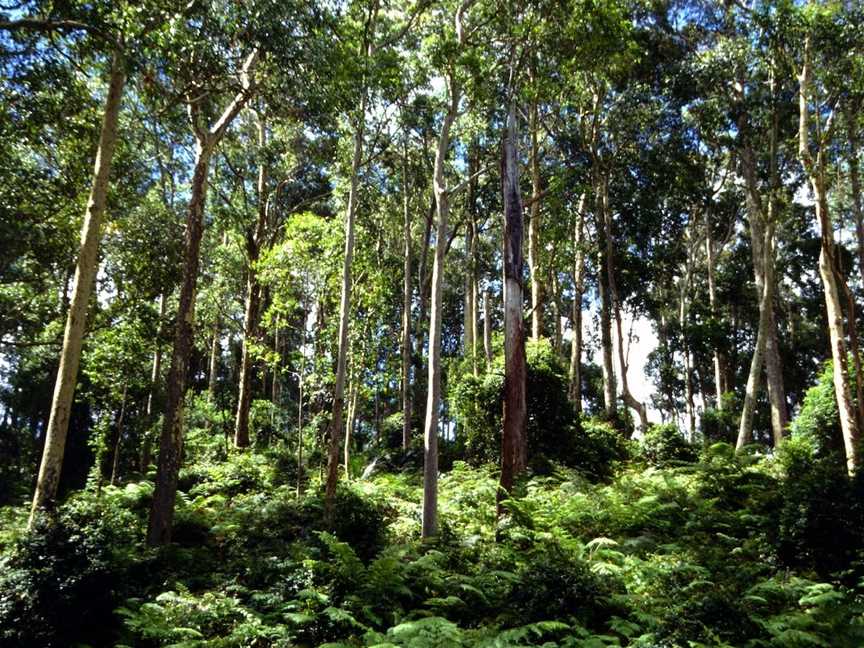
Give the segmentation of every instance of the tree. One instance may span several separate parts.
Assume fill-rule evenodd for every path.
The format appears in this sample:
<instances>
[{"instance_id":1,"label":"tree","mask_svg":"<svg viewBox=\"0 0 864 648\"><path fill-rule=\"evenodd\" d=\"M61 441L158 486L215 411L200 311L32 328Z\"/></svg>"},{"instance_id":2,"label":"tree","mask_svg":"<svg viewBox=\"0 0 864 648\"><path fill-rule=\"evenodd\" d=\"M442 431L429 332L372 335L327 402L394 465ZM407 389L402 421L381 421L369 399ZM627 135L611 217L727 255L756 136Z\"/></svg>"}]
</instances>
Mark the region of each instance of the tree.
<instances>
[{"instance_id":1,"label":"tree","mask_svg":"<svg viewBox=\"0 0 864 648\"><path fill-rule=\"evenodd\" d=\"M227 129L251 97L254 89L253 76L260 53L257 48L246 55L239 71L241 87L213 123L206 124L202 96L203 89L193 82L187 95L187 107L195 141L195 157L186 222L182 279L173 342L172 356L167 380L165 415L160 437L159 454L155 486L148 527L148 544L161 545L170 542L183 438L183 403L193 342L194 305L196 295L207 190L208 173L211 159Z\"/></svg>"}]
</instances>

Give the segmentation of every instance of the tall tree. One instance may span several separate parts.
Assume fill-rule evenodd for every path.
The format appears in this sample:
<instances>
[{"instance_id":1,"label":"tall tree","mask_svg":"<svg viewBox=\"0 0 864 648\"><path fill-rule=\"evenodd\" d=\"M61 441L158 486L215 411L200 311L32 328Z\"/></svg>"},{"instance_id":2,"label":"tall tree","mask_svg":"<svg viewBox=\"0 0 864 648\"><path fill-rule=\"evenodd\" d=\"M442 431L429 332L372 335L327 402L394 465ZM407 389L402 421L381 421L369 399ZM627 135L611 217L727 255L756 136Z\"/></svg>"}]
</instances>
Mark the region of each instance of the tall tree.
<instances>
[{"instance_id":1,"label":"tall tree","mask_svg":"<svg viewBox=\"0 0 864 648\"><path fill-rule=\"evenodd\" d=\"M192 86L187 97L187 107L195 141L195 157L186 222L184 245L183 274L180 290L171 362L167 380L165 416L160 437L159 455L153 500L150 513L147 538L150 545L161 545L170 542L183 438L183 409L189 366L193 345L194 304L196 295L210 161L227 129L252 96L254 88L252 75L259 58L259 49L253 49L244 59L239 71L240 88L212 125L205 122L203 99L203 88Z\"/></svg>"}]
</instances>

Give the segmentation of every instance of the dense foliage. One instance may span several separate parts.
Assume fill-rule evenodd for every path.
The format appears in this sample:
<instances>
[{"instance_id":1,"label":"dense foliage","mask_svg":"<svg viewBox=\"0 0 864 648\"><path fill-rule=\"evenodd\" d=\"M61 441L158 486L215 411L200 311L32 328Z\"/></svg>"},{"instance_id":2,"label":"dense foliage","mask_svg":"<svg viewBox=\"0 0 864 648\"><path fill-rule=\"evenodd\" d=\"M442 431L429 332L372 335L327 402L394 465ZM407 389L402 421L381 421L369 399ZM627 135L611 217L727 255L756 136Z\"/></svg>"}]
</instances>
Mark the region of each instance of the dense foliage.
<instances>
[{"instance_id":1,"label":"dense foliage","mask_svg":"<svg viewBox=\"0 0 864 648\"><path fill-rule=\"evenodd\" d=\"M864 134L864 8L849 0L242 0L8 0L0 3L0 647L497 647L788 648L864 646L864 317L864 208L860 172Z\"/></svg>"}]
</instances>

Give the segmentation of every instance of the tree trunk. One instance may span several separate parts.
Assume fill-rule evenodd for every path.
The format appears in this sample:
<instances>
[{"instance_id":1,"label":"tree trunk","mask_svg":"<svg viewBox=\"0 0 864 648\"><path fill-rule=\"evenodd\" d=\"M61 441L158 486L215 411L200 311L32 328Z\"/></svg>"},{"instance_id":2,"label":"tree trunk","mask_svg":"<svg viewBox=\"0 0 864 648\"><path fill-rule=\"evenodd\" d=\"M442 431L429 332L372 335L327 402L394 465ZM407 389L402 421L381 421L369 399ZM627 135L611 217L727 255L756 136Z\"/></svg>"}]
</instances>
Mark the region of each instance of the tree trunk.
<instances>
[{"instance_id":1,"label":"tree trunk","mask_svg":"<svg viewBox=\"0 0 864 648\"><path fill-rule=\"evenodd\" d=\"M343 456L346 481L350 481L350 464L351 448L353 441L353 432L355 424L357 399L357 381L356 376L352 376L351 382L349 388L348 412L346 418L344 448L344 456Z\"/></svg>"},{"instance_id":2,"label":"tree trunk","mask_svg":"<svg viewBox=\"0 0 864 648\"><path fill-rule=\"evenodd\" d=\"M478 242L477 208L476 204L478 180L476 175L479 167L479 154L478 145L475 139L469 152L469 183L467 200L469 212L468 230L470 234L470 240L468 248L468 277L470 296L469 311L467 321L470 332L472 368L474 376L479 374L478 359L479 333L478 324L479 299L478 276L478 254L477 250Z\"/></svg>"},{"instance_id":3,"label":"tree trunk","mask_svg":"<svg viewBox=\"0 0 864 648\"><path fill-rule=\"evenodd\" d=\"M360 165L363 152L363 139L366 115L366 96L364 92L357 118L359 122L354 133L354 154L351 161L351 183L348 193L348 207L345 219L345 254L342 264L342 295L339 305L339 344L336 363L336 382L333 392L333 413L330 422L330 442L327 453L327 479L324 490L324 503L328 522L332 514L333 501L336 496L336 484L339 479L339 447L342 442L342 411L345 406L345 370L348 360L348 329L350 325L351 305L351 264L354 257L354 217L357 210L357 191L360 173Z\"/></svg>"},{"instance_id":4,"label":"tree trunk","mask_svg":"<svg viewBox=\"0 0 864 648\"><path fill-rule=\"evenodd\" d=\"M159 323L156 344L154 351L150 382L146 406L146 417L148 428L153 426L155 418L155 406L161 377L162 357L162 347L161 340L166 308L166 296L164 292L159 298ZM141 452L140 463L140 473L145 474L150 464L152 441L150 428L144 435Z\"/></svg>"},{"instance_id":5,"label":"tree trunk","mask_svg":"<svg viewBox=\"0 0 864 648\"><path fill-rule=\"evenodd\" d=\"M809 136L810 122L808 100L810 89L811 39L809 35L805 38L804 56L799 81L799 157L806 172L815 198L816 216L821 230L821 250L819 260L819 268L824 290L833 364L833 380L849 475L857 470L859 458L859 424L853 404L847 366L847 355L842 313L838 285L839 270L837 266L835 245L825 186L825 141L818 142L817 158L813 160L810 150ZM816 132L830 132L830 128L820 129Z\"/></svg>"},{"instance_id":6,"label":"tree trunk","mask_svg":"<svg viewBox=\"0 0 864 648\"><path fill-rule=\"evenodd\" d=\"M582 383L581 368L582 346L582 300L584 293L584 246L583 242L584 222L584 216L586 201L586 195L583 191L579 199L573 237L574 253L573 281L574 293L571 319L572 323L573 339L571 343L571 354L569 376L569 395L578 416L582 411L582 396L581 389Z\"/></svg>"},{"instance_id":7,"label":"tree trunk","mask_svg":"<svg viewBox=\"0 0 864 648\"><path fill-rule=\"evenodd\" d=\"M446 157L449 148L451 127L456 118L461 91L456 80L450 77L450 104L441 127L436 153L433 185L437 210L437 220L435 240L435 253L433 261L429 334L429 358L427 396L424 431L424 478L422 524L422 538L427 539L436 536L438 531L437 506L438 459L438 426L441 384L441 341L443 269L447 238L450 195L445 184L444 171Z\"/></svg>"},{"instance_id":8,"label":"tree trunk","mask_svg":"<svg viewBox=\"0 0 864 648\"><path fill-rule=\"evenodd\" d=\"M532 103L530 115L531 143L531 179L532 193L528 226L528 260L531 282L531 333L533 341L539 340L543 333L543 325L544 289L540 264L540 204L541 182L539 162L538 124L538 107L536 100Z\"/></svg>"},{"instance_id":9,"label":"tree trunk","mask_svg":"<svg viewBox=\"0 0 864 648\"><path fill-rule=\"evenodd\" d=\"M170 541L183 437L183 408L189 364L193 346L194 305L200 259L200 245L203 232L203 214L206 200L207 178L212 151L212 143L199 140L196 149L196 156L186 226L183 276L181 284L171 363L167 380L166 395L166 406L161 436L155 488L148 529L148 543L152 546L166 544Z\"/></svg>"},{"instance_id":10,"label":"tree trunk","mask_svg":"<svg viewBox=\"0 0 864 648\"><path fill-rule=\"evenodd\" d=\"M403 243L404 253L401 357L402 364L401 371L401 380L403 423L402 443L403 449L407 449L410 444L412 428L411 353L412 332L411 326L412 286L412 267L411 218L409 200L408 162L407 147L407 133L403 147L402 173L403 187Z\"/></svg>"},{"instance_id":11,"label":"tree trunk","mask_svg":"<svg viewBox=\"0 0 864 648\"><path fill-rule=\"evenodd\" d=\"M864 209L862 209L862 202L859 163L859 135L857 122L858 110L856 105L854 109L850 107L847 112L847 126L849 134L849 145L848 164L850 181L851 201L851 206L857 234L857 247L859 266L859 272L864 278Z\"/></svg>"},{"instance_id":12,"label":"tree trunk","mask_svg":"<svg viewBox=\"0 0 864 648\"><path fill-rule=\"evenodd\" d=\"M415 363L413 402L414 406L420 408L417 413L417 417L425 421L425 407L426 399L423 394L424 388L428 387L424 373L424 344L425 336L424 323L427 322L428 302L427 284L431 285L431 274L427 272L432 227L436 211L436 201L433 194L426 220L424 232L422 252L418 269L418 299L419 303L417 323L415 329L414 363ZM427 274L430 278L427 283Z\"/></svg>"},{"instance_id":13,"label":"tree trunk","mask_svg":"<svg viewBox=\"0 0 864 648\"><path fill-rule=\"evenodd\" d=\"M249 433L249 416L251 401L251 377L253 361L250 354L250 343L257 338L259 325L261 288L258 278L256 265L267 225L266 197L267 193L266 138L266 124L260 115L257 120L259 153L261 157L259 164L257 185L258 203L257 221L253 232L247 233L247 254L248 258L246 300L244 319L244 332L242 344L237 412L235 421L234 440L235 448L247 448L250 442Z\"/></svg>"},{"instance_id":14,"label":"tree trunk","mask_svg":"<svg viewBox=\"0 0 864 648\"><path fill-rule=\"evenodd\" d=\"M115 53L112 60L99 141L95 160L90 193L82 228L71 301L67 316L62 347L38 478L34 493L28 526L32 529L37 513L43 509L49 510L54 507L64 455L69 420L80 361L81 351L87 316L87 308L92 292L97 267L101 225L105 209L112 161L117 137L117 126L125 80L125 63L120 53Z\"/></svg>"},{"instance_id":15,"label":"tree trunk","mask_svg":"<svg viewBox=\"0 0 864 648\"><path fill-rule=\"evenodd\" d=\"M640 428L643 435L647 433L648 427L646 407L634 397L630 391L627 379L628 364L625 355L622 327L621 304L615 277L614 244L612 225L612 217L608 202L608 181L604 180L602 187L602 213L604 228L606 251L605 255L607 279L615 320L622 398L626 406L636 411L640 421Z\"/></svg>"},{"instance_id":16,"label":"tree trunk","mask_svg":"<svg viewBox=\"0 0 864 648\"><path fill-rule=\"evenodd\" d=\"M500 487L498 493L499 506L502 498L509 497L516 476L527 466L526 415L526 368L522 281L523 269L523 225L522 204L519 187L518 156L517 152L518 140L515 98L511 100L502 153L502 189L504 208L504 292L505 368Z\"/></svg>"},{"instance_id":17,"label":"tree trunk","mask_svg":"<svg viewBox=\"0 0 864 648\"><path fill-rule=\"evenodd\" d=\"M696 419L690 350L686 328L689 309L688 297L691 286L693 266L693 251L689 236L685 235L686 239L687 253L685 275L681 280L679 299L679 325L682 342L684 365L684 377L688 418L688 437L691 441L695 437L696 425Z\"/></svg>"},{"instance_id":18,"label":"tree trunk","mask_svg":"<svg viewBox=\"0 0 864 648\"><path fill-rule=\"evenodd\" d=\"M770 285L766 282L757 280L757 288L759 295L759 318L756 342L751 361L739 425L739 430L735 449L740 449L753 441L752 432L756 394L764 360L769 319L771 294ZM765 244L756 242L764 239L764 234L760 226L754 224L756 219L751 222L751 239L754 249L754 260L763 253L755 251L757 247L762 248Z\"/></svg>"},{"instance_id":19,"label":"tree trunk","mask_svg":"<svg viewBox=\"0 0 864 648\"><path fill-rule=\"evenodd\" d=\"M213 325L213 329L211 337L211 345L208 366L208 397L211 403L216 403L216 393L218 382L219 360L221 354L220 331L220 322L218 316Z\"/></svg>"},{"instance_id":20,"label":"tree trunk","mask_svg":"<svg viewBox=\"0 0 864 648\"><path fill-rule=\"evenodd\" d=\"M470 223L466 228L465 241L467 261L464 276L464 300L463 323L463 353L466 358L473 355L475 343L474 333L475 331L472 321L474 314L473 274L471 270L471 261L470 252L473 246L473 241L472 237L473 233Z\"/></svg>"},{"instance_id":21,"label":"tree trunk","mask_svg":"<svg viewBox=\"0 0 864 648\"><path fill-rule=\"evenodd\" d=\"M303 372L305 363L301 360L301 368L298 377L298 417L297 440L297 474L296 494L299 498L301 494L303 467L303 409L304 389Z\"/></svg>"},{"instance_id":22,"label":"tree trunk","mask_svg":"<svg viewBox=\"0 0 864 648\"><path fill-rule=\"evenodd\" d=\"M242 70L243 88L234 98L211 128L204 130L199 121L201 108L193 102L188 105L196 137L196 151L187 213L183 265L171 362L167 379L165 412L160 439L160 450L148 528L147 543L152 546L170 543L173 522L175 501L183 441L183 408L190 360L193 349L194 309L200 260L200 246L203 233L203 218L207 194L209 165L213 152L230 124L249 99L249 75L257 62L258 54L256 49L245 59Z\"/></svg>"},{"instance_id":23,"label":"tree trunk","mask_svg":"<svg viewBox=\"0 0 864 648\"><path fill-rule=\"evenodd\" d=\"M705 239L707 273L710 311L712 316L716 321L718 317L718 306L716 293L715 266L715 251L711 233L710 222L706 220L706 241ZM715 396L715 406L719 411L724 408L723 394L728 390L724 381L722 353L715 345L713 352L713 361Z\"/></svg>"},{"instance_id":24,"label":"tree trunk","mask_svg":"<svg viewBox=\"0 0 864 648\"><path fill-rule=\"evenodd\" d=\"M490 293L488 288L483 291L483 307L484 329L484 350L487 366L487 370L493 359L491 334L492 325L490 317Z\"/></svg>"},{"instance_id":25,"label":"tree trunk","mask_svg":"<svg viewBox=\"0 0 864 648\"><path fill-rule=\"evenodd\" d=\"M556 356L560 357L561 353L563 330L562 332L560 288L557 271L552 270L550 284L552 297L550 301L554 320L552 345L555 352Z\"/></svg>"},{"instance_id":26,"label":"tree trunk","mask_svg":"<svg viewBox=\"0 0 864 648\"><path fill-rule=\"evenodd\" d=\"M116 424L117 430L113 452L112 469L110 480L110 485L116 485L119 474L119 460L122 443L123 428L126 408L128 383L124 382L120 410Z\"/></svg>"},{"instance_id":27,"label":"tree trunk","mask_svg":"<svg viewBox=\"0 0 864 648\"><path fill-rule=\"evenodd\" d=\"M602 200L601 178L597 177L594 184L595 194L595 215L597 219L597 226L598 236L601 240L598 246L598 288L600 304L600 318L604 403L606 415L611 419L615 418L617 410L616 395L616 382L614 370L613 357L611 302L609 291L607 265L606 257L608 253L608 249L605 243L605 231Z\"/></svg>"}]
</instances>

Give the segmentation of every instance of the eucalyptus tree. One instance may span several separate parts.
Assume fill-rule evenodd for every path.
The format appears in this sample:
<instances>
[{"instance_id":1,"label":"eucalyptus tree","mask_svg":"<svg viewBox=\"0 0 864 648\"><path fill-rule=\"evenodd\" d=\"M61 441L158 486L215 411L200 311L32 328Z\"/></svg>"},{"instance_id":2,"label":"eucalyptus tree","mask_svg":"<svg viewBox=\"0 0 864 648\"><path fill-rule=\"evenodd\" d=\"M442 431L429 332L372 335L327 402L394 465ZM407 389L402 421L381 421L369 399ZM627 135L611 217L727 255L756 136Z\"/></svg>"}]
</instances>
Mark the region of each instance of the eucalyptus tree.
<instances>
[{"instance_id":1,"label":"eucalyptus tree","mask_svg":"<svg viewBox=\"0 0 864 648\"><path fill-rule=\"evenodd\" d=\"M445 108L436 144L433 177L433 189L435 201L435 249L432 268L428 347L429 351L427 393L424 429L424 463L422 533L424 539L436 536L438 532L437 498L439 414L441 399L441 359L444 265L447 250L450 204L452 198L469 186L470 178L455 186L447 182L445 175L447 158L451 144L451 130L459 115L466 75L465 59L469 46L469 11L476 0L463 0L457 7L445 6L432 13L432 19L439 22L434 27L440 27L442 21L446 25L438 43L433 44L433 64L442 77L445 99Z\"/></svg>"},{"instance_id":2,"label":"eucalyptus tree","mask_svg":"<svg viewBox=\"0 0 864 648\"><path fill-rule=\"evenodd\" d=\"M155 30L184 16L174 5L151 4L143 12L132 12L125 3L70 4L56 10L51 4L35 3L29 16L0 20L0 29L11 31L29 30L51 34L85 34L88 38L82 47L73 46L73 55L81 55L94 50L108 60L108 80L102 113L102 124L97 145L90 191L81 232L80 245L55 386L43 454L31 509L30 527L40 510L53 508L62 466L71 406L77 379L89 303L96 271L101 228L106 206L112 161L117 141L117 128L129 64L140 55L140 49Z\"/></svg>"},{"instance_id":3,"label":"eucalyptus tree","mask_svg":"<svg viewBox=\"0 0 864 648\"><path fill-rule=\"evenodd\" d=\"M173 342L172 358L167 380L165 416L161 433L156 482L148 529L148 542L152 545L166 544L170 540L183 434L183 404L193 343L194 304L196 296L210 163L228 129L253 96L256 89L256 69L262 56L266 58L263 80L287 79L286 86L296 91L295 76L313 74L322 17L319 10L302 5L262 3L256 5L195 7L195 19L170 34L171 57L167 57L158 73L167 97L182 100L185 104L195 145L194 158L187 213L183 270Z\"/></svg>"},{"instance_id":4,"label":"eucalyptus tree","mask_svg":"<svg viewBox=\"0 0 864 648\"><path fill-rule=\"evenodd\" d=\"M841 291L850 294L839 263L828 197L829 185L828 179L832 142L839 98L838 79L830 75L831 65L822 58L832 51L842 18L833 13L837 7L823 7L811 2L801 11L799 29L792 34L799 37L790 44L795 53L798 88L798 157L806 175L813 195L815 213L820 233L819 273L823 284L833 368L833 381L848 470L851 475L860 465L860 433L864 403L862 398L861 381L857 381L857 409L853 399L851 381L849 376L846 337L847 329L844 325ZM855 306L851 296L848 300L848 331L852 345L852 358L859 376L861 368L855 319Z\"/></svg>"},{"instance_id":5,"label":"eucalyptus tree","mask_svg":"<svg viewBox=\"0 0 864 648\"><path fill-rule=\"evenodd\" d=\"M330 517L338 479L339 451L342 435L352 291L352 266L355 242L355 221L359 198L359 182L361 169L368 164L380 142L373 141L370 147L366 147L368 112L382 107L376 98L395 103L396 97L390 97L392 87L382 96L382 89L391 85L396 77L399 60L398 49L403 39L413 28L418 17L426 8L426 2L419 2L404 11L390 12L382 11L379 0L370 0L350 4L345 18L344 31L351 36L344 41L354 78L349 94L356 103L348 110L347 117L352 133L352 148L345 222L345 245L343 258L335 380L329 434L327 473L325 485L325 507ZM387 119L387 115L381 115L382 122Z\"/></svg>"}]
</instances>

